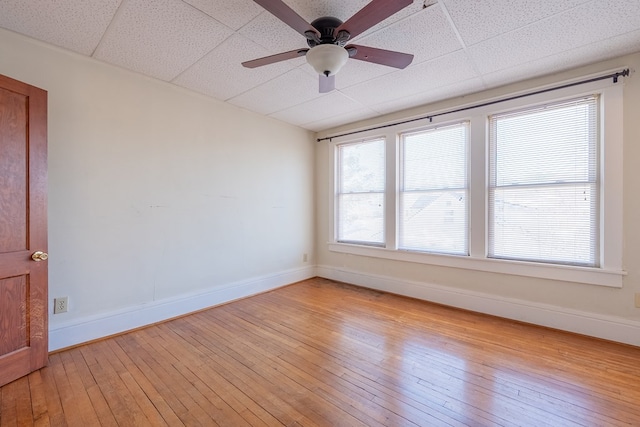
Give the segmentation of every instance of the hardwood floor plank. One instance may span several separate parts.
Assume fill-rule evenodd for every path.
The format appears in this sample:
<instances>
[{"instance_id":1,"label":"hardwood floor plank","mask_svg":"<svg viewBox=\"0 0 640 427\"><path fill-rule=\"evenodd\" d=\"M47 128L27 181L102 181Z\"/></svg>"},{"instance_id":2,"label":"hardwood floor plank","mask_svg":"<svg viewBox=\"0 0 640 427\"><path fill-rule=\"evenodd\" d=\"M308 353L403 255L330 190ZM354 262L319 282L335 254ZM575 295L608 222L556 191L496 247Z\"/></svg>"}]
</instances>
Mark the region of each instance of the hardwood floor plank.
<instances>
[{"instance_id":1,"label":"hardwood floor plank","mask_svg":"<svg viewBox=\"0 0 640 427\"><path fill-rule=\"evenodd\" d=\"M238 396L237 390L231 389L227 387L228 383L222 377L214 375L205 375L209 370L198 369L198 365L192 365L180 359L186 369L194 369L191 374L198 377L210 387L221 388L224 390L223 396L228 400L235 403L234 407L241 408L241 415L248 421L250 425L267 425L266 423L260 422L258 418L247 409L247 401L239 402L236 400ZM145 390L150 389L156 390L144 376L144 372L140 370L133 360L130 359L132 365L130 369L141 372L139 381L145 381ZM120 337L116 340L122 346L124 354L129 353L131 346L124 337ZM159 401L165 402L158 392L156 396L154 392L153 402ZM176 425L175 420L165 419L169 425ZM161 412L165 413L164 404ZM170 410L169 405L165 408ZM241 393L241 397L245 396Z\"/></svg>"},{"instance_id":2,"label":"hardwood floor plank","mask_svg":"<svg viewBox=\"0 0 640 427\"><path fill-rule=\"evenodd\" d=\"M199 357L197 353L192 351L186 352L180 343L181 339L173 334L172 330L166 330L164 336L175 339L161 340L154 340L154 342L160 342L165 353L171 356L171 363L175 369L193 388L189 389L189 393L193 399L218 425L225 426L237 426L248 425L246 421L218 395L214 392L215 384L206 385L198 376L193 373L193 370L198 370L202 365Z\"/></svg>"},{"instance_id":3,"label":"hardwood floor plank","mask_svg":"<svg viewBox=\"0 0 640 427\"><path fill-rule=\"evenodd\" d=\"M108 342L109 346L113 353L119 360L123 367L126 369L121 376L123 380L140 406L146 416L153 425L177 425L181 424L180 420L171 409L169 405L164 399L156 387L152 384L122 347L122 341L119 337Z\"/></svg>"},{"instance_id":4,"label":"hardwood floor plank","mask_svg":"<svg viewBox=\"0 0 640 427\"><path fill-rule=\"evenodd\" d=\"M81 421L79 425L98 425L99 421L90 398L80 376L71 352L64 352L59 354L64 371L60 376L56 376L56 382L61 381L64 383L64 389L69 391L68 399L63 399L63 406L67 413L67 408L74 412L74 417L78 417ZM62 390L58 384L58 391ZM71 402L72 407L67 403Z\"/></svg>"},{"instance_id":5,"label":"hardwood floor plank","mask_svg":"<svg viewBox=\"0 0 640 427\"><path fill-rule=\"evenodd\" d=\"M61 401L66 422L71 426L84 426L89 424L83 419L83 409L87 409L84 401L80 406L76 405L76 397L72 386L69 380L76 380L67 376L63 360L64 355L60 353L53 356L56 363L52 364L53 375Z\"/></svg>"},{"instance_id":6,"label":"hardwood floor plank","mask_svg":"<svg viewBox=\"0 0 640 427\"><path fill-rule=\"evenodd\" d=\"M374 418L369 415L370 412L377 413L376 408L372 408L370 400L367 396L361 397L343 387L339 382L309 374L304 368L306 362L299 367L288 363L280 357L285 350L278 346L271 346L271 337L260 334L254 334L255 328L251 329L244 328L239 325L243 319L236 318L232 319L219 319L218 321L223 331L227 334L226 339L241 335L245 338L239 345L238 351L252 354L257 358L268 358L276 371L281 373L281 377L286 377L295 383L305 387L305 384L314 384L313 393L327 402L335 406L337 411L349 408L350 414L367 425L382 425L397 424L404 420L398 420L396 414L391 413ZM256 345L257 341L266 345Z\"/></svg>"},{"instance_id":7,"label":"hardwood floor plank","mask_svg":"<svg viewBox=\"0 0 640 427\"><path fill-rule=\"evenodd\" d=\"M30 392L31 409L34 425L39 425L43 426L50 425L47 409L47 404L45 392L45 388L42 379L41 370L30 373L26 379L28 380Z\"/></svg>"},{"instance_id":8,"label":"hardwood floor plank","mask_svg":"<svg viewBox=\"0 0 640 427\"><path fill-rule=\"evenodd\" d=\"M19 388L15 396L16 402L17 420L19 426L30 426L34 424L33 417L29 384L28 379L22 378L23 381L18 381Z\"/></svg>"},{"instance_id":9,"label":"hardwood floor plank","mask_svg":"<svg viewBox=\"0 0 640 427\"><path fill-rule=\"evenodd\" d=\"M346 371L350 372L355 377L369 379L378 385L379 373L378 369L375 373L367 372L359 373L361 364L357 362L352 362L352 357L350 354L342 355L333 354L332 357L324 352L318 359L318 368L323 370L326 365L331 371L337 371L344 375ZM464 419L464 415L461 416L438 405L430 408L427 414L440 413L440 416L452 423L451 418L455 418L460 422L470 422ZM323 348L321 343L315 342L307 350L301 346L296 349L296 353L303 354L306 360L311 360L314 356L314 349ZM387 386L383 385L377 389L376 397L380 400L388 401L393 393ZM423 400L423 396L416 395L412 401L407 400L403 400L401 404L407 404L415 406ZM280 331L283 337L287 333L295 335L291 330L284 329ZM407 383L413 383L418 381L418 378L410 378ZM302 333L299 339L304 339L309 335ZM333 358L337 362L330 366L329 365ZM263 324L267 321L263 319L258 322ZM272 324L271 327L278 329L278 326ZM250 316L249 312L245 312L244 316ZM431 418L430 422L435 422Z\"/></svg>"},{"instance_id":10,"label":"hardwood floor plank","mask_svg":"<svg viewBox=\"0 0 640 427\"><path fill-rule=\"evenodd\" d=\"M62 405L61 396L57 388L52 367L60 363L60 358L55 355L49 355L49 365L46 367L40 370L44 392L47 404L47 411L48 417L52 426L67 426L68 424Z\"/></svg>"},{"instance_id":11,"label":"hardwood floor plank","mask_svg":"<svg viewBox=\"0 0 640 427\"><path fill-rule=\"evenodd\" d=\"M146 329L135 334L136 338L139 339L141 344L139 353L142 357L142 361L147 367L147 373L155 379L154 383L159 385L165 391L162 397L168 398L168 394L174 394L179 403L179 413L175 413L185 425L218 425L205 410L194 400L190 390L191 386L180 373L176 371L172 363L173 359L167 356L158 342L164 340L161 334L149 337Z\"/></svg>"},{"instance_id":12,"label":"hardwood floor plank","mask_svg":"<svg viewBox=\"0 0 640 427\"><path fill-rule=\"evenodd\" d=\"M118 425L150 425L139 406L129 392L114 366L111 362L114 358L109 352L107 341L100 341L91 346L91 354L97 363L91 365L90 370L96 380L97 384L109 407Z\"/></svg>"},{"instance_id":13,"label":"hardwood floor plank","mask_svg":"<svg viewBox=\"0 0 640 427\"><path fill-rule=\"evenodd\" d=\"M107 427L113 427L118 425L101 390L90 370L84 355L87 354L87 346L76 348L68 351L75 363L77 374L83 385L91 402L94 411L102 426Z\"/></svg>"},{"instance_id":14,"label":"hardwood floor plank","mask_svg":"<svg viewBox=\"0 0 640 427\"><path fill-rule=\"evenodd\" d=\"M316 278L132 332L51 355L49 366L0 388L0 425L103 426L372 426L640 426L640 348L608 342L465 311Z\"/></svg>"},{"instance_id":15,"label":"hardwood floor plank","mask_svg":"<svg viewBox=\"0 0 640 427\"><path fill-rule=\"evenodd\" d=\"M255 367L253 363L232 351L226 351L217 344L221 339L216 338L212 341L207 341L208 332L193 338L200 340L206 349L220 356L219 361L226 367L232 368L224 372L230 374L229 380L245 391L252 391L250 397L257 403L266 409L284 425L293 425L300 423L307 425L316 425L312 420L315 416L308 406L295 403L305 399L305 393L298 386L290 389L284 388L278 378L274 376L271 368L265 371ZM194 322L196 318L189 318L189 322ZM211 336L218 336L212 333ZM207 321L206 326L210 326Z\"/></svg>"},{"instance_id":16,"label":"hardwood floor plank","mask_svg":"<svg viewBox=\"0 0 640 427\"><path fill-rule=\"evenodd\" d=\"M17 425L18 414L16 404L16 391L18 384L21 380L17 380L2 387L2 391L0 394L0 427Z\"/></svg>"},{"instance_id":17,"label":"hardwood floor plank","mask_svg":"<svg viewBox=\"0 0 640 427\"><path fill-rule=\"evenodd\" d=\"M228 335L223 327L209 321L203 327L208 333L213 334L220 340L226 343L221 349L230 359L247 368L244 370L249 379L254 383L259 382L269 387L269 392L281 398L284 402L291 401L306 401L307 389L302 385L281 374L274 365L267 370L259 369L260 364L265 362L247 350L238 342ZM341 418L336 417L336 408L329 407L322 398L297 405L300 414L311 420L317 419L317 411L322 411L337 424L344 424L345 419L351 419L352 415L346 414ZM354 418L351 425L360 425Z\"/></svg>"},{"instance_id":18,"label":"hardwood floor plank","mask_svg":"<svg viewBox=\"0 0 640 427\"><path fill-rule=\"evenodd\" d=\"M167 384L161 379L165 375L156 371L153 366L155 360L151 359L146 352L143 341L133 333L124 335L115 338L120 346L124 350L152 388L158 391L160 396L156 406L163 415L164 420L172 425L195 425L197 422L196 418L190 414L188 408L184 405L180 399L180 390L173 390L171 384ZM163 402L166 402L166 408Z\"/></svg>"},{"instance_id":19,"label":"hardwood floor plank","mask_svg":"<svg viewBox=\"0 0 640 427\"><path fill-rule=\"evenodd\" d=\"M250 337L254 334L256 338L248 341L263 341L269 343L277 342L273 350L277 357L287 363L284 368L293 371L299 371L304 381L319 380L323 386L323 391L327 393L327 399L333 401L339 406L343 401L350 406L359 410L363 415L362 421L370 424L376 422L386 425L396 425L400 423L414 423L422 426L425 422L436 423L439 418L421 413L416 413L417 419L399 416L395 408L386 408L373 402L374 394L364 393L361 387L354 386L320 365L308 363L313 361L313 357L303 358L297 358L295 354L301 352L300 343L296 346L295 342L288 343L277 336L279 335L261 329L262 335L255 335L260 329L254 323L248 322L243 328L237 329L237 333ZM448 418L443 420L453 425L461 421ZM380 413L380 417L374 420L370 419L370 413ZM240 325L247 320L243 317L236 317L236 322ZM227 330L232 331L234 326L229 322ZM326 371L318 375L319 370Z\"/></svg>"}]
</instances>

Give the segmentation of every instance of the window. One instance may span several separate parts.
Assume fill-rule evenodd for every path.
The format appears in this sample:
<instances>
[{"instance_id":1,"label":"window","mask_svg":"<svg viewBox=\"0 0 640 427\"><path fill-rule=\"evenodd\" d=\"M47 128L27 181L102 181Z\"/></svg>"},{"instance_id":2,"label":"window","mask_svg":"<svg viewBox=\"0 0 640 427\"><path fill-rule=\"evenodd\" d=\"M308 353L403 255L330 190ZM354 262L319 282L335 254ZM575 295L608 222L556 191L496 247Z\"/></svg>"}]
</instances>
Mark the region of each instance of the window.
<instances>
[{"instance_id":1,"label":"window","mask_svg":"<svg viewBox=\"0 0 640 427\"><path fill-rule=\"evenodd\" d=\"M461 124L411 133L401 135L401 178L399 198L399 249L468 255L467 218L467 194L468 190L467 167L468 123Z\"/></svg>"},{"instance_id":2,"label":"window","mask_svg":"<svg viewBox=\"0 0 640 427\"><path fill-rule=\"evenodd\" d=\"M338 182L336 194L337 198L337 240L341 242L348 242L375 245L382 245L384 241L384 197L385 175L385 142L382 138L370 141L338 146Z\"/></svg>"},{"instance_id":3,"label":"window","mask_svg":"<svg viewBox=\"0 0 640 427\"><path fill-rule=\"evenodd\" d=\"M597 265L599 184L597 179L598 97L591 97L490 116L489 257L593 266Z\"/></svg>"},{"instance_id":4,"label":"window","mask_svg":"<svg viewBox=\"0 0 640 427\"><path fill-rule=\"evenodd\" d=\"M335 192L332 198L329 251L401 261L615 287L621 287L625 273L622 267L623 215L622 193L623 139L623 86L609 81L593 82L474 108L392 125L384 124L359 136L365 140L355 141L348 135L332 137Z\"/></svg>"}]
</instances>

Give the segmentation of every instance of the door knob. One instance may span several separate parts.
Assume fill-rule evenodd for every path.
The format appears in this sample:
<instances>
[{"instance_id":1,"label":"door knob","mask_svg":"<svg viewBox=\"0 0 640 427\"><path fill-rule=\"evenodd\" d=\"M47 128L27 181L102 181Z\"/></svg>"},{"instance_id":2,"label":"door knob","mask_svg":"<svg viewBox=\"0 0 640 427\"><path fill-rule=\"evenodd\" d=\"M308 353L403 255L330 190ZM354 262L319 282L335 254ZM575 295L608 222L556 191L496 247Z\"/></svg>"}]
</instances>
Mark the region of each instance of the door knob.
<instances>
[{"instance_id":1,"label":"door knob","mask_svg":"<svg viewBox=\"0 0 640 427\"><path fill-rule=\"evenodd\" d=\"M48 254L45 252L39 251L37 251L33 253L31 257L33 260L37 262L47 260L48 258Z\"/></svg>"}]
</instances>

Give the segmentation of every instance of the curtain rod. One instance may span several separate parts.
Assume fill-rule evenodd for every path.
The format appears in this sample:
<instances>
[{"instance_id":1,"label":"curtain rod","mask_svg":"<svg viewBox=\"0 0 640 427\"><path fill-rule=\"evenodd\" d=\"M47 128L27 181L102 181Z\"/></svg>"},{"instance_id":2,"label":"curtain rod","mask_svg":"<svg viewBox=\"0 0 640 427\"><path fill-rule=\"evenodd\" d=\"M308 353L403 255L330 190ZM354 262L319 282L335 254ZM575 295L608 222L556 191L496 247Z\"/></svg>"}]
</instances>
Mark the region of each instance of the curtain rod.
<instances>
[{"instance_id":1,"label":"curtain rod","mask_svg":"<svg viewBox=\"0 0 640 427\"><path fill-rule=\"evenodd\" d=\"M514 100L535 95L563 89L575 86L594 82L611 78L613 79L613 83L617 83L619 77L627 77L630 73L628 68L621 71L606 75L566 84L559 86L540 90L532 92L491 101L447 111L406 120L355 131L345 133L321 138L317 138L317 142L328 140L330 141L334 138L342 137L379 129L390 127L427 119L431 122L434 117L470 110L508 101Z\"/></svg>"}]
</instances>

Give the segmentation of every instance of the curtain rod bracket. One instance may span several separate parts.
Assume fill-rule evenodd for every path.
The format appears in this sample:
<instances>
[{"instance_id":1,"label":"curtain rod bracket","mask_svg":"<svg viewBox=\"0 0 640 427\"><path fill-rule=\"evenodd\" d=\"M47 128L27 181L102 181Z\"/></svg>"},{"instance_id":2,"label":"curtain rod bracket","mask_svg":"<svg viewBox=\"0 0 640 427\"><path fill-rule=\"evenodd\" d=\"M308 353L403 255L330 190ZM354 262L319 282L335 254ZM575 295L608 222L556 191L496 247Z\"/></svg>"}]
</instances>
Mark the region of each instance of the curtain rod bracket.
<instances>
[{"instance_id":1,"label":"curtain rod bracket","mask_svg":"<svg viewBox=\"0 0 640 427\"><path fill-rule=\"evenodd\" d=\"M615 73L613 76L613 83L618 83L618 79L621 75L623 77L627 77L630 75L630 71L628 68L620 72Z\"/></svg>"}]
</instances>

